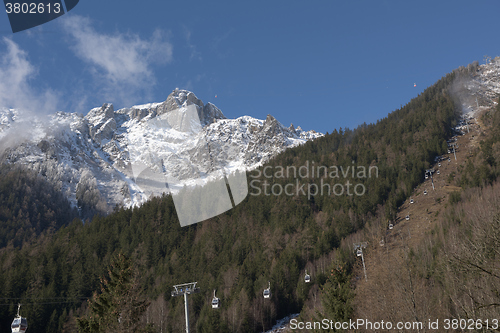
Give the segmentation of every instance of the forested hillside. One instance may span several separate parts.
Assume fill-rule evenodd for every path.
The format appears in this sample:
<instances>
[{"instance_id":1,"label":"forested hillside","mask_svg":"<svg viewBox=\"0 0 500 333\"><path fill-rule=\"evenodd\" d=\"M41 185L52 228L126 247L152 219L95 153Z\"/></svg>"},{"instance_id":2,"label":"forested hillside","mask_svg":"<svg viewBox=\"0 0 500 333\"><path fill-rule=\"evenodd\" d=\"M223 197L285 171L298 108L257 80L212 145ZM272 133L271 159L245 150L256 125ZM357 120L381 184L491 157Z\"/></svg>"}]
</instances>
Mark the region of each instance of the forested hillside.
<instances>
[{"instance_id":1,"label":"forested hillside","mask_svg":"<svg viewBox=\"0 0 500 333\"><path fill-rule=\"evenodd\" d=\"M24 243L29 243L45 231L54 232L64 225L69 223L72 219L78 216L76 209L72 209L69 203L64 197L60 191L38 175L31 171L3 164L0 168L0 247L19 247Z\"/></svg>"},{"instance_id":2,"label":"forested hillside","mask_svg":"<svg viewBox=\"0 0 500 333\"><path fill-rule=\"evenodd\" d=\"M173 285L197 281L202 293L190 296L192 332L256 332L270 328L276 319L314 307L333 320L349 318L354 311L349 305L353 296L350 279L354 260L350 245L342 241L345 237L358 231L375 218L386 220L394 218L400 205L423 179L424 172L437 156L447 152L447 140L452 134L458 114L449 90L457 72L443 78L407 104L376 123L361 126L354 130L335 130L326 136L284 152L256 171L248 172L249 196L233 210L204 222L181 228L170 196L153 199L139 208L119 210L106 217L95 217L89 224L63 217L69 222L56 232L32 240L20 239L21 246L0 249L0 297L4 299L0 312L0 327L8 327L15 313L15 302L23 303L22 314L30 320L30 330L38 332L71 332L76 330L75 316L86 316L86 299L91 297L94 291L100 292L100 277L106 275L109 265L119 252L131 258L136 278L144 296L151 302L142 319L151 324L157 332L181 332L184 328L183 299L169 296ZM212 309L210 303L214 288L221 301L221 309ZM487 152L499 145L494 141L485 141L481 148ZM272 297L264 300L261 293L270 281ZM490 174L495 174L497 160L490 160ZM304 283L305 268L312 277L312 283Z\"/></svg>"},{"instance_id":3,"label":"forested hillside","mask_svg":"<svg viewBox=\"0 0 500 333\"><path fill-rule=\"evenodd\" d=\"M469 131L458 137L456 143L458 150L449 154L440 164L436 163L433 167L440 170L440 174L434 174L435 191L430 185L430 179L418 186L412 195L412 202L408 200L400 206L394 228L383 232L385 242L378 246L381 234L377 232L377 223L373 223L350 238L365 240L373 244L364 251L368 280L357 280L356 285L356 296L353 302L353 318L369 318L374 322L386 321L399 322L423 322L420 332L434 331L426 325L429 320L440 325L438 331L444 330L447 322L451 331L497 332L499 326L500 300L498 291L500 287L499 269L500 228L500 185L498 181L500 158L499 142L500 108L498 102L495 107L487 109L475 118ZM358 262L355 275L364 274ZM358 331L368 332L372 330L366 329ZM427 189L427 196L423 193Z\"/></svg>"}]
</instances>

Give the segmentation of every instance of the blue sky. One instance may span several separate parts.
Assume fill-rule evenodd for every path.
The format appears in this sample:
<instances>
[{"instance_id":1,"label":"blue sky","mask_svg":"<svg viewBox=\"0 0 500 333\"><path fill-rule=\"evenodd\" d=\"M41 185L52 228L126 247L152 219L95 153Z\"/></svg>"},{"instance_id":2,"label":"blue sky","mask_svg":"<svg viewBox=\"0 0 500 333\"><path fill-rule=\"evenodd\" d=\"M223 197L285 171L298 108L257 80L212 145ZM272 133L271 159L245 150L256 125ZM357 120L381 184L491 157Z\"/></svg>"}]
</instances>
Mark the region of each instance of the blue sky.
<instances>
[{"instance_id":1,"label":"blue sky","mask_svg":"<svg viewBox=\"0 0 500 333\"><path fill-rule=\"evenodd\" d=\"M162 102L175 87L191 90L204 102L214 102L229 119L247 115L263 119L270 113L286 126L292 124L322 132L376 121L410 100L447 73L458 67L477 60L482 64L484 55L499 56L500 4L497 0L485 1L274 1L136 1L116 0L96 1L80 0L79 4L69 13L44 25L22 32L12 34L6 14L0 14L0 106L26 108L42 114L59 110L82 113L110 101L118 108L151 102Z\"/></svg>"}]
</instances>

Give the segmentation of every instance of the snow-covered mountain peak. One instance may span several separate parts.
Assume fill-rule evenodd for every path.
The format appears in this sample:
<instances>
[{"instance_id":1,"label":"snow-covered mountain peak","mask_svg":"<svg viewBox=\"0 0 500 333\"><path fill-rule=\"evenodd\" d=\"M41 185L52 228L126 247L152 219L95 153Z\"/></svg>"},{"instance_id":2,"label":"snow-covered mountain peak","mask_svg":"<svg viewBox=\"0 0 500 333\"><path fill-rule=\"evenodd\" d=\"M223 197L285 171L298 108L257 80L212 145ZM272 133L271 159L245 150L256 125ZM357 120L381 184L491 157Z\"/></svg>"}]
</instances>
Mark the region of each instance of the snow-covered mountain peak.
<instances>
[{"instance_id":1,"label":"snow-covered mountain peak","mask_svg":"<svg viewBox=\"0 0 500 333\"><path fill-rule=\"evenodd\" d=\"M133 106L129 108L118 110L117 113L123 114L127 114L130 118L138 121L151 119L179 109L194 105L198 114L198 117L202 126L205 126L225 117L221 110L211 103L204 104L194 93L186 90L174 89L164 102L158 103L151 103Z\"/></svg>"},{"instance_id":2,"label":"snow-covered mountain peak","mask_svg":"<svg viewBox=\"0 0 500 333\"><path fill-rule=\"evenodd\" d=\"M95 125L99 123L105 122L109 119L114 118L114 109L113 104L109 103L105 103L100 107L99 107L91 109L85 117L91 124Z\"/></svg>"},{"instance_id":3,"label":"snow-covered mountain peak","mask_svg":"<svg viewBox=\"0 0 500 333\"><path fill-rule=\"evenodd\" d=\"M74 113L59 112L42 121L30 116L28 120L15 110L0 109L0 137L10 138L18 136L7 135L13 127L33 129L25 132L32 134L21 139L8 141L5 160L11 163L22 164L44 176L59 187L82 213L88 215L95 211L104 213L117 205L132 206L141 204L151 195L158 195L147 178L141 178L144 172L160 174L165 180L174 179L178 182L169 188L173 191L185 185L202 185L212 178L199 175L207 175L215 168L223 168L228 172L247 170L257 167L285 149L296 146L323 135L312 131L304 131L298 127L285 127L270 114L264 121L247 116L229 120L212 102L205 104L191 91L176 89L162 103L151 103L115 110L112 103L106 103L89 111L85 116Z\"/></svg>"},{"instance_id":4,"label":"snow-covered mountain peak","mask_svg":"<svg viewBox=\"0 0 500 333\"><path fill-rule=\"evenodd\" d=\"M158 115L168 112L173 111L179 108L186 107L191 105L195 105L197 110L200 122L204 126L210 124L219 119L226 119L221 110L211 103L204 105L202 101L196 97L195 93L185 90L175 89L167 98L167 100L159 106L158 111Z\"/></svg>"}]
</instances>

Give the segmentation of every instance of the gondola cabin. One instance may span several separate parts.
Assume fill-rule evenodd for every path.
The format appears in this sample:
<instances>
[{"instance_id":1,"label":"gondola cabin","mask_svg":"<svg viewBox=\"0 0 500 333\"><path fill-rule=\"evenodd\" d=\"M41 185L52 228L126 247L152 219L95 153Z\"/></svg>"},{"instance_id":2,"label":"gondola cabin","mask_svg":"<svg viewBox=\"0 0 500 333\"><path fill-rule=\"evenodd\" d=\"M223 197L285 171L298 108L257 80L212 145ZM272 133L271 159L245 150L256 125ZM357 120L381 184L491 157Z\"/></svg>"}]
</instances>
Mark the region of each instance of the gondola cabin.
<instances>
[{"instance_id":1,"label":"gondola cabin","mask_svg":"<svg viewBox=\"0 0 500 333\"><path fill-rule=\"evenodd\" d=\"M263 297L265 298L269 298L271 297L270 282L269 283L269 287L263 291Z\"/></svg>"},{"instance_id":2,"label":"gondola cabin","mask_svg":"<svg viewBox=\"0 0 500 333\"><path fill-rule=\"evenodd\" d=\"M217 291L215 290L214 289L214 294L211 304L212 304L212 308L214 309L218 309L220 306L220 299L217 297L216 296L215 292Z\"/></svg>"},{"instance_id":3,"label":"gondola cabin","mask_svg":"<svg viewBox=\"0 0 500 333\"><path fill-rule=\"evenodd\" d=\"M309 274L308 275L306 270L305 277L305 283L309 283L311 280L311 278Z\"/></svg>"},{"instance_id":4,"label":"gondola cabin","mask_svg":"<svg viewBox=\"0 0 500 333\"><path fill-rule=\"evenodd\" d=\"M20 304L19 303L17 314L13 321L11 325L11 332L14 333L22 333L26 332L28 326L27 319L20 316L19 312L20 308Z\"/></svg>"},{"instance_id":5,"label":"gondola cabin","mask_svg":"<svg viewBox=\"0 0 500 333\"><path fill-rule=\"evenodd\" d=\"M26 332L28 326L27 323L27 319L25 318L15 318L12 323L11 327L12 331L12 333L22 333Z\"/></svg>"},{"instance_id":6,"label":"gondola cabin","mask_svg":"<svg viewBox=\"0 0 500 333\"><path fill-rule=\"evenodd\" d=\"M220 307L220 299L216 297L212 299L212 308L217 309Z\"/></svg>"},{"instance_id":7,"label":"gondola cabin","mask_svg":"<svg viewBox=\"0 0 500 333\"><path fill-rule=\"evenodd\" d=\"M407 222L410 218L409 215L407 215L406 218Z\"/></svg>"}]
</instances>

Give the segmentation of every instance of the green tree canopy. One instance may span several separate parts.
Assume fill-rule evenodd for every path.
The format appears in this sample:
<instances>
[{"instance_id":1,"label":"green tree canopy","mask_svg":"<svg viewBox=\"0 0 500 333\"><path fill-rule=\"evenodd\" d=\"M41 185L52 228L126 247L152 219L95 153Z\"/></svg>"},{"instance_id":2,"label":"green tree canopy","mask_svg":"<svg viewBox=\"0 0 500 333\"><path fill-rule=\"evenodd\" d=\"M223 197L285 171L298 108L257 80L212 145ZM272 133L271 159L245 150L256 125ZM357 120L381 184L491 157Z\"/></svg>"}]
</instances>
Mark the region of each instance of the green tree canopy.
<instances>
[{"instance_id":1,"label":"green tree canopy","mask_svg":"<svg viewBox=\"0 0 500 333\"><path fill-rule=\"evenodd\" d=\"M142 296L131 259L121 253L113 259L108 272L108 277L101 277L101 294L94 293L93 297L89 302L89 312L86 318L78 318L77 321L79 332L91 333L104 332L147 332L147 327L141 327L140 318L148 306L148 302Z\"/></svg>"}]
</instances>

